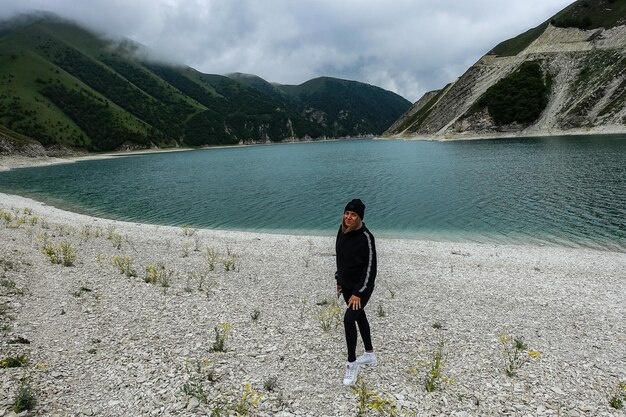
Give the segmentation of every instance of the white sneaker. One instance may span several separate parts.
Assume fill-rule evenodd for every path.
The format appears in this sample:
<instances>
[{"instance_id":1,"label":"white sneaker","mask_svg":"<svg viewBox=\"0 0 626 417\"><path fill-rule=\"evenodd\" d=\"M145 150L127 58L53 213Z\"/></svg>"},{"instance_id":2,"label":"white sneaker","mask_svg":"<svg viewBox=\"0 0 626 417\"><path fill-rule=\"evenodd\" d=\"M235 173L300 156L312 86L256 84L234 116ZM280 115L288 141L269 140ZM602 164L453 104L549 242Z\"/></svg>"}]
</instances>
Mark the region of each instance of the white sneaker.
<instances>
[{"instance_id":1,"label":"white sneaker","mask_svg":"<svg viewBox=\"0 0 626 417\"><path fill-rule=\"evenodd\" d=\"M353 385L356 383L359 372L359 366L358 362L354 361L356 362L346 362L346 369L343 381L344 386L345 385Z\"/></svg>"},{"instance_id":2,"label":"white sneaker","mask_svg":"<svg viewBox=\"0 0 626 417\"><path fill-rule=\"evenodd\" d=\"M364 352L364 354L360 356L356 359L356 363L360 365L368 365L373 366L377 365L377 358L375 353L373 352Z\"/></svg>"}]
</instances>

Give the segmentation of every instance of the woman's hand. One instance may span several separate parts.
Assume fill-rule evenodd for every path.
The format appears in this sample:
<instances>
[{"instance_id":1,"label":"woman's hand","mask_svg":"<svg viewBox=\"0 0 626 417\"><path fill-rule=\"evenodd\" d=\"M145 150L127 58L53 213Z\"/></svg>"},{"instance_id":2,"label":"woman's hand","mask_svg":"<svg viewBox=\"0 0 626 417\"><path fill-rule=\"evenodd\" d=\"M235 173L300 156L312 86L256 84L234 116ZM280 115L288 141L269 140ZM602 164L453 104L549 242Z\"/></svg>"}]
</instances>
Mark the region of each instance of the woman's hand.
<instances>
[{"instance_id":1,"label":"woman's hand","mask_svg":"<svg viewBox=\"0 0 626 417\"><path fill-rule=\"evenodd\" d=\"M353 294L348 301L348 308L352 308L354 310L359 310L361 307L361 298Z\"/></svg>"}]
</instances>

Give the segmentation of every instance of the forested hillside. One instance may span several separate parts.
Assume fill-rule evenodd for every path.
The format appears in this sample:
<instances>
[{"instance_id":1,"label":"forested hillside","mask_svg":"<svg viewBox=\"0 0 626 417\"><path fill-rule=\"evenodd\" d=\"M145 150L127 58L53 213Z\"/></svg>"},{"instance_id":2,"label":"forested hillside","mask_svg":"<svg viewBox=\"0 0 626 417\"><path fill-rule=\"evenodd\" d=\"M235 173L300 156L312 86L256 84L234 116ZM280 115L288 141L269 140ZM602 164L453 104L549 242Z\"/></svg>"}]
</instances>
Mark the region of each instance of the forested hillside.
<instances>
[{"instance_id":1,"label":"forested hillside","mask_svg":"<svg viewBox=\"0 0 626 417\"><path fill-rule=\"evenodd\" d=\"M243 77L204 74L189 67L161 63L145 59L147 52L129 40L116 41L106 40L83 28L50 15L37 15L4 22L0 25L0 123L6 130L36 140L46 147L58 145L95 151L157 147L198 146L371 135L379 135L410 106L409 102L396 94L363 83L329 78L312 80L300 86L276 86L256 77L259 85L252 85ZM260 85L271 87L265 90Z\"/></svg>"}]
</instances>

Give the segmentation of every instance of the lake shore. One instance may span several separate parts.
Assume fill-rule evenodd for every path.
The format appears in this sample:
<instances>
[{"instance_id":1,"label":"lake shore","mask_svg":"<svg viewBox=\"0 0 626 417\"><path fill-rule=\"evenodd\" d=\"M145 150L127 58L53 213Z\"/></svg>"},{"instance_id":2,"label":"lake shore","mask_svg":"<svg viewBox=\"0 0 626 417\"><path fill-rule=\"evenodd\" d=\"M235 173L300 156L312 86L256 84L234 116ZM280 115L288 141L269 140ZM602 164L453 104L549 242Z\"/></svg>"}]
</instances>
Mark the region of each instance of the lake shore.
<instances>
[{"instance_id":1,"label":"lake shore","mask_svg":"<svg viewBox=\"0 0 626 417\"><path fill-rule=\"evenodd\" d=\"M203 150L232 148L256 146L265 146L269 144L241 144L239 145L229 145L215 146L196 148L187 148L183 147L175 148L153 149L147 149L128 151L121 151L102 153L95 153L91 154L87 153L62 157L12 155L4 155L0 154L0 172L14 169L72 163L80 161L106 159L129 156L159 153L181 152L197 150ZM274 144L281 144L288 145L302 143L309 143L313 141L285 141ZM336 141L342 139L329 139L323 141Z\"/></svg>"},{"instance_id":2,"label":"lake shore","mask_svg":"<svg viewBox=\"0 0 626 417\"><path fill-rule=\"evenodd\" d=\"M481 140L508 139L517 138L522 139L527 138L550 137L595 136L626 136L626 132L623 126L602 126L603 127L569 129L567 130L554 129L546 130L530 130L510 132L480 133L471 132L455 133L448 133L444 136L438 135L426 135L422 136L402 135L389 136L390 139L413 140L440 141L449 142L447 141Z\"/></svg>"},{"instance_id":3,"label":"lake shore","mask_svg":"<svg viewBox=\"0 0 626 417\"><path fill-rule=\"evenodd\" d=\"M183 148L149 149L130 151L123 151L93 154L83 154L78 156L56 157L35 157L19 155L0 155L0 172L12 169L70 163L85 160L107 159L111 158L153 153L190 151L198 149L215 149L254 146L264 146L265 144L215 146L203 148ZM596 130L584 129L573 129L565 131L558 130L530 132L507 132L484 134L451 134L444 137L438 136L407 136L401 135L377 138L373 137L367 139L382 140L407 140L440 141L487 140L500 139L523 138L558 136L581 136L594 135L609 136L626 135L622 127L604 127ZM287 141L275 143L287 145L313 142L312 141ZM324 139L324 141L351 140L350 138L342 139Z\"/></svg>"},{"instance_id":4,"label":"lake shore","mask_svg":"<svg viewBox=\"0 0 626 417\"><path fill-rule=\"evenodd\" d=\"M192 151L192 148L172 148L170 149L151 149L132 151L123 151L107 153L89 154L83 154L78 156L56 157L41 156L35 157L16 155L0 155L0 171L7 171L12 169L72 163L85 160L89 160L108 159L112 158L153 153L174 152Z\"/></svg>"},{"instance_id":5,"label":"lake shore","mask_svg":"<svg viewBox=\"0 0 626 417\"><path fill-rule=\"evenodd\" d=\"M49 416L206 415L221 406L225 411L239 405L260 416L354 416L358 395L341 384L345 351L341 314L336 312L334 292L334 237L277 235L179 228L113 221L72 213L19 196L0 194L0 260L1 344L3 357L29 356L28 367L5 369L0 373L0 416L8 416L22 376L29 375L38 404L32 414ZM379 365L361 371L366 388L390 400L398 409L413 410L417 416L592 416L625 416L608 404L619 382L626 380L626 302L626 263L623 253L566 248L378 239L379 268L376 289L367 309ZM501 335L522 338L526 345L513 377L507 376ZM439 345L445 356L437 389L427 393L424 383ZM76 253L71 267L50 262L63 243ZM213 352L217 331L229 327L224 352ZM533 360L528 351L541 355Z\"/></svg>"}]
</instances>

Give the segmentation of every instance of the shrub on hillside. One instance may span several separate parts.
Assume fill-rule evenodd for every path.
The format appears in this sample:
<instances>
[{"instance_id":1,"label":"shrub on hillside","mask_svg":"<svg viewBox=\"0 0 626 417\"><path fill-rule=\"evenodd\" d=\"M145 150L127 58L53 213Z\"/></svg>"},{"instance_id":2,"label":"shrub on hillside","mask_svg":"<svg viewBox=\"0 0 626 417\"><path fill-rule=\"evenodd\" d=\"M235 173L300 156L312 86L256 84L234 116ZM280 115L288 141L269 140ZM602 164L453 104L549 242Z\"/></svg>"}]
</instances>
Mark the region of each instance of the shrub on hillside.
<instances>
[{"instance_id":1,"label":"shrub on hillside","mask_svg":"<svg viewBox=\"0 0 626 417\"><path fill-rule=\"evenodd\" d=\"M496 125L503 125L515 122L522 124L530 124L536 121L547 105L550 86L549 79L546 83L540 64L534 61L522 63L519 69L489 88L479 100L478 105L487 108Z\"/></svg>"},{"instance_id":2,"label":"shrub on hillside","mask_svg":"<svg viewBox=\"0 0 626 417\"><path fill-rule=\"evenodd\" d=\"M553 26L564 28L570 28L587 29L592 27L592 22L589 16L567 16L559 18L550 20Z\"/></svg>"}]
</instances>

